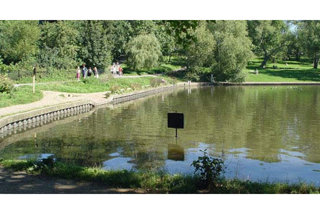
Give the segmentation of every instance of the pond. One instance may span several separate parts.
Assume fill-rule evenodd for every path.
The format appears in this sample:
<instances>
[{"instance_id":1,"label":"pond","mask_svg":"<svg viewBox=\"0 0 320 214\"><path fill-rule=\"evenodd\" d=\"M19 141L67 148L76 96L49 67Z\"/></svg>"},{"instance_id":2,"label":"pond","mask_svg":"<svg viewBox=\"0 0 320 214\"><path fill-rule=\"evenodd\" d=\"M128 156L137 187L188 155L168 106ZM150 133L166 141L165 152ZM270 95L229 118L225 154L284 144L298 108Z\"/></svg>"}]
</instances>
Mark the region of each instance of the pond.
<instances>
[{"instance_id":1,"label":"pond","mask_svg":"<svg viewBox=\"0 0 320 214\"><path fill-rule=\"evenodd\" d=\"M223 158L226 166L225 177L230 178L248 179L254 181L309 182L320 186L320 87L314 86L240 86L222 87L181 89L111 107L101 108L83 115L59 121L0 140L0 157L15 159L32 158L54 154L57 159L64 162L77 164L85 166L94 166L106 169L151 170L160 170L174 173L191 174L195 170L190 166L192 161L202 155L205 148L210 155ZM185 128L178 131L178 139L175 138L175 129L167 129L167 112L184 112L185 122Z\"/></svg>"}]
</instances>

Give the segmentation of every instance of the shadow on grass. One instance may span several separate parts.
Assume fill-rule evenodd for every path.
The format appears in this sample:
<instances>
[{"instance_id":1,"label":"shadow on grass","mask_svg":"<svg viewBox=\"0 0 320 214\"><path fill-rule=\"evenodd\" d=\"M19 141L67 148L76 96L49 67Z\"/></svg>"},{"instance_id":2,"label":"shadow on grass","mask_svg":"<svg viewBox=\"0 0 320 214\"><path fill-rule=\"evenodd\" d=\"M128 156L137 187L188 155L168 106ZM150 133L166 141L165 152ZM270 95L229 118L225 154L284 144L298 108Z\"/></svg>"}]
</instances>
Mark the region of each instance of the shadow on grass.
<instances>
[{"instance_id":1,"label":"shadow on grass","mask_svg":"<svg viewBox=\"0 0 320 214\"><path fill-rule=\"evenodd\" d=\"M7 160L0 163L5 167L19 172L26 170L30 173L38 173L48 180L56 178L68 179L74 182L77 181L84 181L89 182L92 184L86 188L79 186L74 186L70 193L105 193L101 189L106 188L116 188L143 189L145 193L197 193L197 177L192 176L170 175L158 172L137 172L124 170L110 171L106 171L98 168L84 167L58 162L51 168L44 167L38 170L32 170L31 166L34 166L34 162L28 161L7 161ZM55 193L54 182L48 182L47 186L37 181L37 186L33 185L29 183L29 191L23 191L23 187L25 184L24 180L14 181L16 182L13 188L8 191L5 190L6 186L12 186L12 184L4 182L3 183L0 178L0 193L28 193L32 192L32 186L34 189L34 193ZM6 177L13 177L10 174ZM0 172L0 177L4 177ZM98 186L100 190L95 190ZM41 192L41 184L43 189ZM5 178L4 181L9 180Z\"/></svg>"},{"instance_id":2,"label":"shadow on grass","mask_svg":"<svg viewBox=\"0 0 320 214\"><path fill-rule=\"evenodd\" d=\"M295 70L287 69L273 69L275 70L270 69L267 69L263 70L259 70L259 73L271 76L277 77L288 78L292 78L303 81L320 81L320 74L319 70L315 69L293 69Z\"/></svg>"},{"instance_id":3,"label":"shadow on grass","mask_svg":"<svg viewBox=\"0 0 320 214\"><path fill-rule=\"evenodd\" d=\"M137 188L142 189L144 193L201 193L246 194L250 193L257 194L277 194L282 193L286 194L291 193L307 194L314 193L319 193L319 187L303 183L293 184L244 181L235 179L231 180L223 179L218 181L211 190L201 188L200 178L196 176L180 175L172 175L162 172L136 172L123 170L119 171L107 171L96 168L83 167L74 165L66 164L59 162L55 163L53 168L42 168L41 171L36 171L43 177L39 177L20 172L31 168L30 167L34 163L26 161L0 161L3 166L10 169L19 170L13 173L4 172L0 166L0 193L118 193L110 188L129 188L133 190ZM56 189L57 181L55 178L64 178L70 181L58 181L58 185L62 182L62 186L68 186L62 191ZM88 181L87 186L81 186L74 181ZM133 191L124 193L135 193Z\"/></svg>"}]
</instances>

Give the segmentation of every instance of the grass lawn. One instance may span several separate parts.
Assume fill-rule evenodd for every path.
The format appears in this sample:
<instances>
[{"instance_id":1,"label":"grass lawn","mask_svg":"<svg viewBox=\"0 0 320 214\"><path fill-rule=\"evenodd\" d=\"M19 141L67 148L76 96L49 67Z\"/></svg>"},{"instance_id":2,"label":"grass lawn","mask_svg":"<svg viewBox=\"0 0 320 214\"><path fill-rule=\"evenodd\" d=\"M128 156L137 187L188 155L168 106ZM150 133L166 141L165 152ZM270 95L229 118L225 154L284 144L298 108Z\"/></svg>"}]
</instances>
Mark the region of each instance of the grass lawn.
<instances>
[{"instance_id":1,"label":"grass lawn","mask_svg":"<svg viewBox=\"0 0 320 214\"><path fill-rule=\"evenodd\" d=\"M172 78L166 77L157 78L153 77L127 78L107 78L107 75L103 75L98 79L91 77L86 79L78 82L72 82L60 83L37 85L38 89L43 90L56 91L72 93L89 93L98 92L111 91L111 93L119 93L128 92L145 88L151 87L155 87L160 84L156 82L160 79L165 79L168 84L172 84L176 81Z\"/></svg>"},{"instance_id":2,"label":"grass lawn","mask_svg":"<svg viewBox=\"0 0 320 214\"><path fill-rule=\"evenodd\" d=\"M0 165L15 170L25 170L29 173L35 173L54 177L84 181L95 182L104 184L108 187L119 188L141 188L150 193L197 193L202 192L230 194L229 193L235 194L240 193L245 194L249 193L256 194L277 194L282 193L286 194L295 193L305 194L314 193L319 193L320 188L315 186L302 183L296 184L259 182L245 181L235 179L229 180L223 178L215 183L214 187L209 190L203 187L200 177L196 175L171 175L164 172L137 172L124 170L114 171L108 171L97 168L76 166L59 162L54 163L52 167L43 164L37 165L35 161L17 160L0 160Z\"/></svg>"},{"instance_id":3,"label":"grass lawn","mask_svg":"<svg viewBox=\"0 0 320 214\"><path fill-rule=\"evenodd\" d=\"M138 75L155 74L165 74L169 72L178 70L182 68L180 65L168 64L162 63L162 64L154 68L150 69L132 70L125 64L122 64L123 70L123 74L126 75Z\"/></svg>"},{"instance_id":4,"label":"grass lawn","mask_svg":"<svg viewBox=\"0 0 320 214\"><path fill-rule=\"evenodd\" d=\"M245 70L247 74L245 81L248 82L307 82L315 82L320 81L320 69L314 69L312 63L306 62L288 61L284 61L276 63L268 63L265 69L258 68L262 60L263 59L255 59L251 61L250 60L249 64ZM259 74L255 74L254 72L257 68ZM274 65L277 68L273 68Z\"/></svg>"},{"instance_id":5,"label":"grass lawn","mask_svg":"<svg viewBox=\"0 0 320 214\"><path fill-rule=\"evenodd\" d=\"M0 93L0 108L14 105L23 104L34 102L40 100L43 96L42 92L37 88L35 94L32 93L32 87L30 86L22 86L20 87L12 89L14 90L10 93L12 94L2 93Z\"/></svg>"}]
</instances>

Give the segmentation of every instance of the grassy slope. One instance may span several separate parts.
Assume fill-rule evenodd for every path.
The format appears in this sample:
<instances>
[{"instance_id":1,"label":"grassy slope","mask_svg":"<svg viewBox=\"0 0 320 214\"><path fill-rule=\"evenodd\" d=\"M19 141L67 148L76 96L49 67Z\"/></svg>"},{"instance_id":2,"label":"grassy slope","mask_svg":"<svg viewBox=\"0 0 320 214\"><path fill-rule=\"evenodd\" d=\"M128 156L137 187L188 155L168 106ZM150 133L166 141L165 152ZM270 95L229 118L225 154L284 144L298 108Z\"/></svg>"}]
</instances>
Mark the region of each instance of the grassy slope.
<instances>
[{"instance_id":1,"label":"grassy slope","mask_svg":"<svg viewBox=\"0 0 320 214\"><path fill-rule=\"evenodd\" d=\"M53 84L39 85L38 88L42 90L47 90L64 92L75 93L86 93L99 92L110 91L113 93L118 93L126 91L131 91L139 89L146 88L153 86L152 81L156 77L151 77L129 78L113 78L108 80L102 76L98 80L93 77L87 78L86 80L77 82L57 83ZM169 83L173 83L174 81L173 79L165 77L164 79Z\"/></svg>"},{"instance_id":2,"label":"grassy slope","mask_svg":"<svg viewBox=\"0 0 320 214\"><path fill-rule=\"evenodd\" d=\"M136 188L142 188L148 192L161 193L197 193L200 191L208 191L200 187L200 180L198 176L174 175L170 175L165 173L145 172L136 172L123 170L119 171L107 171L96 168L93 168L70 165L58 162L54 164L53 168L43 167L35 170L35 162L23 160L0 160L0 164L5 167L15 170L25 170L30 173L39 173L44 175L76 180L102 183L109 187ZM302 184L304 183L291 185L284 183L262 183L237 180L229 180L223 179L216 183L215 187L208 192L215 193L265 193L271 194L274 193L303 193L319 193L320 188L312 185Z\"/></svg>"},{"instance_id":3,"label":"grassy slope","mask_svg":"<svg viewBox=\"0 0 320 214\"><path fill-rule=\"evenodd\" d=\"M37 89L35 94L32 93L32 87L30 86L23 86L14 89L11 94L4 93L0 93L0 108L14 105L23 104L34 102L40 100L43 96L42 92L38 89Z\"/></svg>"},{"instance_id":4,"label":"grassy slope","mask_svg":"<svg viewBox=\"0 0 320 214\"><path fill-rule=\"evenodd\" d=\"M245 70L246 74L247 72L246 82L304 82L306 81L311 82L315 82L320 81L320 69L313 69L312 63L305 62L289 61L277 63L271 63L267 64L266 68L262 69L258 68L259 73L258 75L254 74L255 69L259 66L262 60L260 59L255 59L251 61ZM277 66L277 69L273 69L273 66Z\"/></svg>"}]
</instances>

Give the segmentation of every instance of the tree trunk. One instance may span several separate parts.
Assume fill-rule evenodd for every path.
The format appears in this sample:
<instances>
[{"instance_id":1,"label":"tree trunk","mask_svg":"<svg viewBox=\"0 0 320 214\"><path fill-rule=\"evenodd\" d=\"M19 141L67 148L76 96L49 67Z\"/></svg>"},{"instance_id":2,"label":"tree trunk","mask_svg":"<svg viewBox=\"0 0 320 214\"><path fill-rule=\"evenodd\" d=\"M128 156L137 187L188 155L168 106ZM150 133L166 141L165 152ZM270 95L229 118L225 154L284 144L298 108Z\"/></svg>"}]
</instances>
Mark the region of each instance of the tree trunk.
<instances>
[{"instance_id":1,"label":"tree trunk","mask_svg":"<svg viewBox=\"0 0 320 214\"><path fill-rule=\"evenodd\" d=\"M295 55L295 59L296 61L300 61L300 53L298 51Z\"/></svg>"},{"instance_id":2,"label":"tree trunk","mask_svg":"<svg viewBox=\"0 0 320 214\"><path fill-rule=\"evenodd\" d=\"M313 61L313 65L314 69L317 69L318 68L319 58L320 57L315 57Z\"/></svg>"},{"instance_id":3,"label":"tree trunk","mask_svg":"<svg viewBox=\"0 0 320 214\"><path fill-rule=\"evenodd\" d=\"M265 55L264 58L263 62L261 63L260 68L263 68L266 64L269 59L269 56Z\"/></svg>"}]
</instances>

